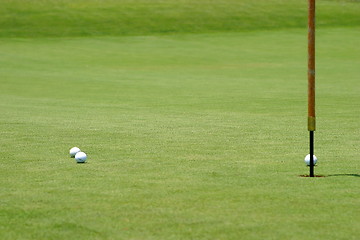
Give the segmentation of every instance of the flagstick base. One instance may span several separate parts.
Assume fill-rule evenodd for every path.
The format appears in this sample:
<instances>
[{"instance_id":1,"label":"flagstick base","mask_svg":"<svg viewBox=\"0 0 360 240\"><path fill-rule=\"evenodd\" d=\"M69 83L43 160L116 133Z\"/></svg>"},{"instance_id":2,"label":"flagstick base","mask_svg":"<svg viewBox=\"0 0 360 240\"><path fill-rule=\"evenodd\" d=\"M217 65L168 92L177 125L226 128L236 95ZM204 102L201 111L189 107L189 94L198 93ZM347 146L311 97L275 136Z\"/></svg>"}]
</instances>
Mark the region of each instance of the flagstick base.
<instances>
[{"instance_id":1,"label":"flagstick base","mask_svg":"<svg viewBox=\"0 0 360 240\"><path fill-rule=\"evenodd\" d=\"M314 177L314 157L313 159L314 153L314 131L310 131L309 134L310 132L310 175L308 176L313 177Z\"/></svg>"}]
</instances>

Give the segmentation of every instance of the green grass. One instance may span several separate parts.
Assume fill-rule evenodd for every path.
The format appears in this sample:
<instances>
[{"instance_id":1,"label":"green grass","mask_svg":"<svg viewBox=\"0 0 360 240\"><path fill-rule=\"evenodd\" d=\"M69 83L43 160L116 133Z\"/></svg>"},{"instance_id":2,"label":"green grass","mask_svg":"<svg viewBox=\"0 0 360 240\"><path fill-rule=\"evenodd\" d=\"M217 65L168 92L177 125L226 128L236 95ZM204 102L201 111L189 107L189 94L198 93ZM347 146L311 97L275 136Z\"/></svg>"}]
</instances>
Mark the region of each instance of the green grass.
<instances>
[{"instance_id":1,"label":"green grass","mask_svg":"<svg viewBox=\"0 0 360 240\"><path fill-rule=\"evenodd\" d=\"M358 199L359 171L359 136L357 104L359 100L359 49L355 45L360 36L358 29L326 29L318 32L318 130L316 134L316 153L320 161L315 173L328 176L317 179L300 178L299 175L309 173L302 160L307 151L306 104L306 31L299 30L241 33L165 36L64 39L4 39L0 41L1 63L0 117L1 145L1 182L0 239L260 239L356 239L359 226ZM79 165L68 157L68 148L77 145L87 152L89 157L87 164Z\"/></svg>"},{"instance_id":2,"label":"green grass","mask_svg":"<svg viewBox=\"0 0 360 240\"><path fill-rule=\"evenodd\" d=\"M320 162L314 171L324 178L303 178L298 176L309 172L302 160L308 152L307 111L307 59L306 2L296 1L109 1L0 1L0 239L132 239L136 240L207 239L335 239L357 239L360 226L359 203L359 122L360 83L357 78L360 74L359 21L359 1L318 1L317 62L317 124L315 152ZM88 154L88 164L76 164L67 151L76 145Z\"/></svg>"},{"instance_id":3,"label":"green grass","mask_svg":"<svg viewBox=\"0 0 360 240\"><path fill-rule=\"evenodd\" d=\"M264 29L282 29L291 27L302 28L306 27L307 17L307 1L293 0L199 0L136 0L46 0L0 0L0 37L48 37L91 36L144 35L179 33L200 33L238 31ZM317 0L317 23L319 27L349 26L360 25L359 17L360 7L359 1L341 0Z\"/></svg>"}]
</instances>

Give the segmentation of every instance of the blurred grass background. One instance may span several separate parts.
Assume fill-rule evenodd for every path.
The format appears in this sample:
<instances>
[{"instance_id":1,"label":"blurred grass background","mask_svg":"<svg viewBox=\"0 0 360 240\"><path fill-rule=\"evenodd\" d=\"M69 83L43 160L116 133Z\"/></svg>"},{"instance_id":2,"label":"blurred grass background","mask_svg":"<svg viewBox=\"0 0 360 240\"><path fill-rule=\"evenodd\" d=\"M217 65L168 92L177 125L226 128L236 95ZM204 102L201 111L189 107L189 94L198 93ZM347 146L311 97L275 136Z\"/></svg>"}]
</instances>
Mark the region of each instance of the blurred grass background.
<instances>
[{"instance_id":1,"label":"blurred grass background","mask_svg":"<svg viewBox=\"0 0 360 240\"><path fill-rule=\"evenodd\" d=\"M101 1L96 0L0 0L0 37L54 37L87 36L147 35L177 33L200 33L289 28L306 28L307 16L307 1L293 0L219 0L200 0L196 1L188 0L105 0ZM360 8L359 1L341 0L317 0L317 27L360 26L359 16Z\"/></svg>"}]
</instances>

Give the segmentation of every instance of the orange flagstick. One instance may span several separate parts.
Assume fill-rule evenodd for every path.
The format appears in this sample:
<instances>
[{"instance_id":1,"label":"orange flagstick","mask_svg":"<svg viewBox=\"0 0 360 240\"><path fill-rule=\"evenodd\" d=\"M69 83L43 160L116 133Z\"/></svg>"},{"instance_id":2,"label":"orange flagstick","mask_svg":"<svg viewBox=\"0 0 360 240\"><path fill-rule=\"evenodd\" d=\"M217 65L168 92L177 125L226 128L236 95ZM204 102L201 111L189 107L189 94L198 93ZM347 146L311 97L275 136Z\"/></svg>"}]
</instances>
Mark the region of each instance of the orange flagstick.
<instances>
[{"instance_id":1,"label":"orange flagstick","mask_svg":"<svg viewBox=\"0 0 360 240\"><path fill-rule=\"evenodd\" d=\"M315 109L315 0L308 0L308 130L310 134L310 177L314 177L314 132L316 128Z\"/></svg>"}]
</instances>

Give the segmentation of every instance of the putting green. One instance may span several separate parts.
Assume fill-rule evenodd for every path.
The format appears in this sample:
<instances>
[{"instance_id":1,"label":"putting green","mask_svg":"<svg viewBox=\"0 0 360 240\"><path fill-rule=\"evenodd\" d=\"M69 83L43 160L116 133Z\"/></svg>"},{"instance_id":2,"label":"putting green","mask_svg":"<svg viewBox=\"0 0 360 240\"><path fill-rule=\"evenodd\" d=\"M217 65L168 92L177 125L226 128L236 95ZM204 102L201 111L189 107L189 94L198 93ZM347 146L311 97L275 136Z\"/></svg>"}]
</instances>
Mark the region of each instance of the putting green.
<instances>
[{"instance_id":1,"label":"putting green","mask_svg":"<svg viewBox=\"0 0 360 240\"><path fill-rule=\"evenodd\" d=\"M356 210L359 205L358 188L359 133L358 118L360 53L357 43L360 36L358 28L329 28L318 30L317 101L318 127L316 134L315 153L320 161L314 172L327 177L312 179L298 177L309 172L303 161L308 149L308 135L306 121L307 98L306 59L306 30L263 31L244 33L192 34L158 36L76 38L0 39L0 133L0 178L2 185L0 192L0 239L7 239L279 239L356 239L359 226L359 215ZM72 146L78 146L88 154L88 164L77 164L67 154Z\"/></svg>"},{"instance_id":2,"label":"putting green","mask_svg":"<svg viewBox=\"0 0 360 240\"><path fill-rule=\"evenodd\" d=\"M317 129L315 136L315 153L319 160L314 172L322 178L303 178L309 171L303 160L308 151L307 112L307 1L291 0L166 0L40 0L0 0L0 239L142 239L146 240L197 239L327 239L357 239L360 219L357 209L359 205L359 107L360 97L359 0L317 0L317 81L316 85ZM88 164L76 164L68 150L76 145L88 154Z\"/></svg>"}]
</instances>

